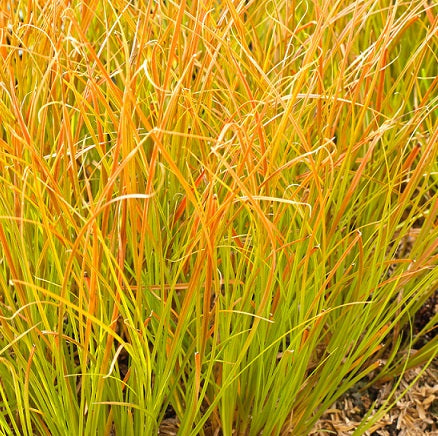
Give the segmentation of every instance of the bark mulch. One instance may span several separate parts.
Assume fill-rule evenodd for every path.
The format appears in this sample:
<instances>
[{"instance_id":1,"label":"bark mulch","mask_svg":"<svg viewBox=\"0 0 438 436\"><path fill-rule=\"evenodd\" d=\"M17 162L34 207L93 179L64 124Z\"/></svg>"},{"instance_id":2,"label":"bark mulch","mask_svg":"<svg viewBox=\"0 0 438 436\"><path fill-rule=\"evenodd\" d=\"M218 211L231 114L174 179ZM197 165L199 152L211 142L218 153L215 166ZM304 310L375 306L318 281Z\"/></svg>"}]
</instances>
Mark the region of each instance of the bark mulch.
<instances>
[{"instance_id":1,"label":"bark mulch","mask_svg":"<svg viewBox=\"0 0 438 436\"><path fill-rule=\"evenodd\" d=\"M397 388L393 401L397 398L407 389L407 392L394 406L391 410L374 424L371 429L363 433L364 436L420 436L425 435L438 436L438 362L434 361L430 366L410 388L409 387L421 371L419 367L406 372ZM352 435L359 425L365 415L370 409L375 401L371 416L375 415L376 409L384 403L395 385L396 381L390 381L379 387L372 387L362 392L353 389L341 397L323 416L318 422L309 436L335 435L340 436Z\"/></svg>"}]
</instances>

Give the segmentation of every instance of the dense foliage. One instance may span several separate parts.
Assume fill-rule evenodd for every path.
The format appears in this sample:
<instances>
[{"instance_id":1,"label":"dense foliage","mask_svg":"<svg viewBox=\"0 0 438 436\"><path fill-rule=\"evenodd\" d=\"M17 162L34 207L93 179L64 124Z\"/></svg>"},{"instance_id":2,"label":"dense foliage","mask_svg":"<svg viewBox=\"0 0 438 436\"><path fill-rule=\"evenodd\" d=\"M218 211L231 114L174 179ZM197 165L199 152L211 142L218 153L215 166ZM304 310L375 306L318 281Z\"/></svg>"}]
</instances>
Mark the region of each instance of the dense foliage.
<instances>
[{"instance_id":1,"label":"dense foliage","mask_svg":"<svg viewBox=\"0 0 438 436\"><path fill-rule=\"evenodd\" d=\"M200 1L54 0L3 1L1 9L0 120L0 433L7 435L155 435L167 414L176 413L180 435L206 434L220 429L223 435L306 435L323 412L343 393L366 376L374 380L397 377L410 367L427 365L438 354L438 337L431 335L437 321L436 314L419 326L415 316L438 288L438 153L437 5L433 1L341 0ZM373 423L365 419L358 435Z\"/></svg>"}]
</instances>

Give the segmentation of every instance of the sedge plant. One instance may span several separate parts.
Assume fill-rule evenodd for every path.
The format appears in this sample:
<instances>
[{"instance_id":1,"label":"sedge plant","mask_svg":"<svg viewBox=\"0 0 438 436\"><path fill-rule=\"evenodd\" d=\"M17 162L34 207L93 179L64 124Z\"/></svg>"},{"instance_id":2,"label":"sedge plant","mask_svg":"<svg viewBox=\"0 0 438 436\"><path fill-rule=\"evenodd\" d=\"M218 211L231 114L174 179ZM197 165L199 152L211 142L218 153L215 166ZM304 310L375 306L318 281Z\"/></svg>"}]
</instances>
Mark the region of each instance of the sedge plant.
<instances>
[{"instance_id":1,"label":"sedge plant","mask_svg":"<svg viewBox=\"0 0 438 436\"><path fill-rule=\"evenodd\" d=\"M415 316L438 288L438 154L437 3L423 0L301 0L181 0L52 0L3 0L1 10L0 131L0 433L6 435L152 435L160 432L170 412L178 435L306 435L333 401L360 382L396 379L413 366L425 367L438 355L437 314L419 328ZM361 434L374 423L367 416L355 434Z\"/></svg>"}]
</instances>

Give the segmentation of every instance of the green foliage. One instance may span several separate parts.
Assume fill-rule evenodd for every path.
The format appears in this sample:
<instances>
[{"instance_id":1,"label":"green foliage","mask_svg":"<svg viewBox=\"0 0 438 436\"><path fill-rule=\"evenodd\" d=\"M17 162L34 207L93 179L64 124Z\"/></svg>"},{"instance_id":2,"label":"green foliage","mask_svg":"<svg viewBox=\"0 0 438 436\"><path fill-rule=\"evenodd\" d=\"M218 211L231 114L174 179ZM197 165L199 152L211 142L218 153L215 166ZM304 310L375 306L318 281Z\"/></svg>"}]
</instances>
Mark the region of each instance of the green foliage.
<instances>
[{"instance_id":1,"label":"green foliage","mask_svg":"<svg viewBox=\"0 0 438 436\"><path fill-rule=\"evenodd\" d=\"M428 364L438 353L437 337L423 344L420 340L436 327L437 315L421 328L416 328L415 315L438 288L437 66L437 8L426 1L224 1L28 1L8 1L1 14L0 118L0 433L7 435L123 435L156 434L169 406L177 413L180 435L205 434L207 426L229 435L306 435L321 415L340 395L368 375L373 380L397 377L408 368ZM364 420L362 431L373 424Z\"/></svg>"}]
</instances>

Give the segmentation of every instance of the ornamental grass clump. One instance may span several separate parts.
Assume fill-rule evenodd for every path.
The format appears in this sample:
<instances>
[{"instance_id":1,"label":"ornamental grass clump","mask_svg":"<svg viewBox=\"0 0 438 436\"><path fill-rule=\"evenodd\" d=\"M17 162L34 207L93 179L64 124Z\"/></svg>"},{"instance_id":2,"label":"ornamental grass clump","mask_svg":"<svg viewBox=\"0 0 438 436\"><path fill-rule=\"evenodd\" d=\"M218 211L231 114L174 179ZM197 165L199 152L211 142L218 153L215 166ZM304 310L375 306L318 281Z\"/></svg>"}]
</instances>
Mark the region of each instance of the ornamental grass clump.
<instances>
[{"instance_id":1,"label":"ornamental grass clump","mask_svg":"<svg viewBox=\"0 0 438 436\"><path fill-rule=\"evenodd\" d=\"M1 12L0 131L0 433L6 435L156 435L171 415L179 435L306 435L333 401L360 382L396 379L413 366L426 367L438 354L437 315L432 313L421 326L415 316L438 288L438 154L437 5L423 0L247 1L4 0ZM365 418L355 434L362 434L378 417ZM384 413L395 401L394 395L379 412Z\"/></svg>"}]
</instances>

